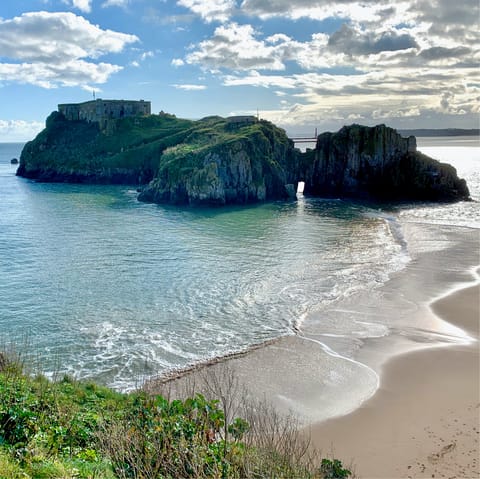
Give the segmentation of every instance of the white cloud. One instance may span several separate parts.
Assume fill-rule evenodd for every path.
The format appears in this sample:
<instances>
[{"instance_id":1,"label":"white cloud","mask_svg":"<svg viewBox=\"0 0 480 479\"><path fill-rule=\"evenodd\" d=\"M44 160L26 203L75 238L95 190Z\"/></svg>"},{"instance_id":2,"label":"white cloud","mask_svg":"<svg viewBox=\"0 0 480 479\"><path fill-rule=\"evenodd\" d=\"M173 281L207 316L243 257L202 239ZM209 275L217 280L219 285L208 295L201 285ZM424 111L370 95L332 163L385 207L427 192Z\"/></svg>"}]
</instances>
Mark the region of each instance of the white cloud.
<instances>
[{"instance_id":1,"label":"white cloud","mask_svg":"<svg viewBox=\"0 0 480 479\"><path fill-rule=\"evenodd\" d=\"M228 75L224 76L223 82L225 86L251 86L269 88L271 87L289 89L298 88L299 86L294 76L282 75L263 75L254 70L245 76L240 76Z\"/></svg>"},{"instance_id":2,"label":"white cloud","mask_svg":"<svg viewBox=\"0 0 480 479\"><path fill-rule=\"evenodd\" d=\"M144 61L148 58L153 58L155 55L153 51L147 51L142 53L140 59L142 60L140 61Z\"/></svg>"},{"instance_id":3,"label":"white cloud","mask_svg":"<svg viewBox=\"0 0 480 479\"><path fill-rule=\"evenodd\" d=\"M370 32L366 32L357 27L353 27L343 24L341 28L330 36L328 40L328 46L334 51L347 54L351 56L375 54L382 52L404 50L418 47L418 45L413 37L407 33L400 33L394 30Z\"/></svg>"},{"instance_id":4,"label":"white cloud","mask_svg":"<svg viewBox=\"0 0 480 479\"><path fill-rule=\"evenodd\" d=\"M440 73L436 69L426 68L420 69L416 68L408 69L399 68L390 70L349 75L318 73L313 72L287 75L268 75L250 71L247 75L229 75L224 77L224 86L247 86L280 88L283 93L277 110L262 111L262 116L284 127L306 124L311 124L322 127L326 120L340 125L358 119L362 119L373 124L379 121L406 121L418 118L423 115L436 116L446 114L453 118L462 115L474 120L476 100L480 95L480 88L474 86L465 86L469 79L478 77L478 73L475 69L459 71L453 69ZM295 105L286 110L284 100L288 100Z\"/></svg>"},{"instance_id":5,"label":"white cloud","mask_svg":"<svg viewBox=\"0 0 480 479\"><path fill-rule=\"evenodd\" d=\"M94 64L80 60L75 60L59 64L31 63L10 64L4 63L0 63L0 79L11 82L28 83L48 89L64 86L70 87L77 86L82 86L89 83L105 83L111 75L121 70L122 67L105 63Z\"/></svg>"},{"instance_id":6,"label":"white cloud","mask_svg":"<svg viewBox=\"0 0 480 479\"><path fill-rule=\"evenodd\" d=\"M235 7L235 0L179 0L177 4L190 10L194 13L198 15L207 22L217 21L224 22L229 19Z\"/></svg>"},{"instance_id":7,"label":"white cloud","mask_svg":"<svg viewBox=\"0 0 480 479\"><path fill-rule=\"evenodd\" d=\"M96 58L107 53L117 53L123 50L126 44L137 42L139 40L136 36L108 30L103 30L99 27L88 22L85 18L66 12L52 13L46 11L25 13L10 20L0 20L0 55L9 58L28 60L55 62L74 57L79 58Z\"/></svg>"},{"instance_id":8,"label":"white cloud","mask_svg":"<svg viewBox=\"0 0 480 479\"><path fill-rule=\"evenodd\" d=\"M128 1L130 0L106 0L102 5L103 8L112 7L117 7L126 8L130 2Z\"/></svg>"},{"instance_id":9,"label":"white cloud","mask_svg":"<svg viewBox=\"0 0 480 479\"><path fill-rule=\"evenodd\" d=\"M364 118L364 116L358 113L352 113L348 115L347 120L353 122L354 122L365 119Z\"/></svg>"},{"instance_id":10,"label":"white cloud","mask_svg":"<svg viewBox=\"0 0 480 479\"><path fill-rule=\"evenodd\" d=\"M183 66L185 64L183 60L179 58L178 58L171 60L171 65L177 67Z\"/></svg>"},{"instance_id":11,"label":"white cloud","mask_svg":"<svg viewBox=\"0 0 480 479\"><path fill-rule=\"evenodd\" d=\"M242 12L247 15L259 17L263 19L267 19L277 17L289 18L295 20L303 18L307 18L315 20L323 20L329 18L353 18L359 21L381 21L385 9L390 7L391 3L387 0L368 0L364 1L348 0L320 0L313 2L310 0L244 0L241 5ZM401 4L405 2L398 2Z\"/></svg>"},{"instance_id":12,"label":"white cloud","mask_svg":"<svg viewBox=\"0 0 480 479\"><path fill-rule=\"evenodd\" d=\"M207 87L205 85L195 84L172 84L173 87L177 89L188 91L198 91L205 90Z\"/></svg>"},{"instance_id":13,"label":"white cloud","mask_svg":"<svg viewBox=\"0 0 480 479\"><path fill-rule=\"evenodd\" d=\"M92 0L71 0L70 2L66 1L64 2L68 4L70 3L73 7L78 9L83 12L88 13L92 12L91 11L91 4Z\"/></svg>"},{"instance_id":14,"label":"white cloud","mask_svg":"<svg viewBox=\"0 0 480 479\"><path fill-rule=\"evenodd\" d=\"M456 121L473 121L480 108L480 33L478 29L479 0L456 2L449 0L366 0L360 1L343 0L243 0L239 6L244 16L298 20L298 30L302 18L346 20L335 32L317 31L308 40L299 41L295 34L287 35L281 31L272 32L270 22L268 35L250 25L241 25L230 20L217 28L211 36L192 48L183 60L220 75L226 87L259 87L272 89L276 96L278 108L264 112L264 116L282 125L313 122L320 125L327 119L346 122L361 118L370 123L380 120L408 123L424 117L438 119L443 115Z\"/></svg>"},{"instance_id":15,"label":"white cloud","mask_svg":"<svg viewBox=\"0 0 480 479\"><path fill-rule=\"evenodd\" d=\"M141 63L148 59L149 58L153 58L156 54L152 51L145 51L140 54L137 58L137 59L130 62L130 66L132 66L136 68L140 67Z\"/></svg>"},{"instance_id":16,"label":"white cloud","mask_svg":"<svg viewBox=\"0 0 480 479\"><path fill-rule=\"evenodd\" d=\"M286 70L286 62L293 62L307 70L328 69L338 66L348 66L361 69L368 64L380 65L384 62L398 62L400 58L391 54L408 51L413 58L419 47L413 35L403 29L386 29L382 27L369 33L363 31L358 27L344 25L330 36L321 32L312 34L310 41L300 42L284 34L278 33L262 39L260 34L250 25L240 25L236 23L230 23L216 28L211 38L203 41L190 53L184 58L187 63L200 65L203 69L220 70Z\"/></svg>"},{"instance_id":17,"label":"white cloud","mask_svg":"<svg viewBox=\"0 0 480 479\"><path fill-rule=\"evenodd\" d=\"M258 69L281 70L285 68L283 61L285 41L278 42L276 38L274 41L275 45L271 45L255 38L257 34L251 25L241 25L233 23L217 27L211 39L201 41L196 50L186 56L186 63L199 65L207 69L217 70L226 68L232 70L249 70Z\"/></svg>"},{"instance_id":18,"label":"white cloud","mask_svg":"<svg viewBox=\"0 0 480 479\"><path fill-rule=\"evenodd\" d=\"M393 118L415 117L420 116L420 109L417 107L408 108L404 109L403 108L399 108L395 110L388 110L382 109L374 110L371 114L371 118L375 120L383 120L387 119L389 120Z\"/></svg>"},{"instance_id":19,"label":"white cloud","mask_svg":"<svg viewBox=\"0 0 480 479\"><path fill-rule=\"evenodd\" d=\"M99 87L95 87L86 84L81 86L82 90L86 91L92 94L95 93L96 95L102 92L102 89L98 88Z\"/></svg>"},{"instance_id":20,"label":"white cloud","mask_svg":"<svg viewBox=\"0 0 480 479\"><path fill-rule=\"evenodd\" d=\"M438 30L443 34L448 34L455 31L454 27L458 27L462 28L469 27L473 27L478 31L478 13L479 5L477 0L465 0L454 2L450 0L412 0L409 4L409 11L417 20L430 24L432 31L436 32ZM443 28L447 24L449 32L445 32Z\"/></svg>"},{"instance_id":21,"label":"white cloud","mask_svg":"<svg viewBox=\"0 0 480 479\"><path fill-rule=\"evenodd\" d=\"M8 141L13 142L23 142L28 141L35 137L45 126L43 122L18 120L0 120L0 138L8 138Z\"/></svg>"},{"instance_id":22,"label":"white cloud","mask_svg":"<svg viewBox=\"0 0 480 479\"><path fill-rule=\"evenodd\" d=\"M119 53L129 44L139 41L136 36L99 28L82 17L69 13L30 12L8 20L0 20L0 57L13 60L0 63L0 80L33 84L47 88L52 88L60 85L69 86L80 86L86 83L105 83L112 74L121 70L122 66L105 63L93 63L97 58L108 53Z\"/></svg>"}]
</instances>

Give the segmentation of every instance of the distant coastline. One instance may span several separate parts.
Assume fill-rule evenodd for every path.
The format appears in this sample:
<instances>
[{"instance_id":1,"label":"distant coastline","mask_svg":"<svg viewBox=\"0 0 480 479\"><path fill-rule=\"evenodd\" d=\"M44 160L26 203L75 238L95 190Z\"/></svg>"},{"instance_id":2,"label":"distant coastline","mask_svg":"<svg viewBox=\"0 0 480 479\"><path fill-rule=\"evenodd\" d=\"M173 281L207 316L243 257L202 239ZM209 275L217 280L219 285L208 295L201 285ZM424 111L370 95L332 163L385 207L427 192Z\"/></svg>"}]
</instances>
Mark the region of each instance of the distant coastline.
<instances>
[{"instance_id":1,"label":"distant coastline","mask_svg":"<svg viewBox=\"0 0 480 479\"><path fill-rule=\"evenodd\" d=\"M403 136L429 137L461 136L480 136L480 129L468 129L448 128L443 129L399 129L398 132Z\"/></svg>"}]
</instances>

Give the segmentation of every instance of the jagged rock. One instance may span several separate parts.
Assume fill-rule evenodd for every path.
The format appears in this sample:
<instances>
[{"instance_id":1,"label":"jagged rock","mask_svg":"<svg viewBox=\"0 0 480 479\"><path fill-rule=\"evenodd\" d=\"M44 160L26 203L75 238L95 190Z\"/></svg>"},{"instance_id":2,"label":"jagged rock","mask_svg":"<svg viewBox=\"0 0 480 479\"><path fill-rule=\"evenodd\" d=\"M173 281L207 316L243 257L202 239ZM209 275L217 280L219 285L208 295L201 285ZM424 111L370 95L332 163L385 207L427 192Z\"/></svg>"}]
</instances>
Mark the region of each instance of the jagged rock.
<instances>
[{"instance_id":1,"label":"jagged rock","mask_svg":"<svg viewBox=\"0 0 480 479\"><path fill-rule=\"evenodd\" d=\"M183 120L167 114L112 120L109 129L102 129L94 122L67 120L60 112L53 112L47 119L45 129L23 149L17 175L42 181L60 182L145 184L151 181L140 193L139 199L143 201L165 202L177 204L221 204L254 202L288 197L286 178L290 163L297 153L284 131L265 121L259 121L254 117L242 117L240 122L218 117L210 117L197 121Z\"/></svg>"},{"instance_id":2,"label":"jagged rock","mask_svg":"<svg viewBox=\"0 0 480 479\"><path fill-rule=\"evenodd\" d=\"M318 137L316 149L302 153L296 150L284 131L269 122L251 117L222 118L214 116L195 121L180 119L168 114L110 120L108 128L100 129L97 122L67 120L60 112L54 112L47 118L46 127L34 140L26 144L22 152L17 175L44 181L88 183L116 183L144 185L139 196L140 200L160 203L224 205L293 198L299 181L305 181L304 195L309 196L371 198L385 200L466 200L469 195L465 182L457 177L455 169L449 165L442 164L417 152L415 137L403 138L394 130L383 125L372 128L358 125L346 126L336 133L324 133Z\"/></svg>"},{"instance_id":3,"label":"jagged rock","mask_svg":"<svg viewBox=\"0 0 480 479\"><path fill-rule=\"evenodd\" d=\"M388 200L442 200L446 201L468 199L469 193L465 181L457 177L456 171L452 166L440 163L416 151L416 137L404 138L393 129L382 125L371 127L353 125L344 127L336 133L324 133L318 137L315 153L312 160L302 163L299 174L305 182L304 195L335 197L361 197Z\"/></svg>"},{"instance_id":4,"label":"jagged rock","mask_svg":"<svg viewBox=\"0 0 480 479\"><path fill-rule=\"evenodd\" d=\"M296 198L296 194L295 185L292 183L290 183L285 185L286 191L288 198L292 199Z\"/></svg>"},{"instance_id":5,"label":"jagged rock","mask_svg":"<svg viewBox=\"0 0 480 479\"><path fill-rule=\"evenodd\" d=\"M13 165L15 165L19 163L18 159L16 158L14 158L10 160L10 163Z\"/></svg>"},{"instance_id":6,"label":"jagged rock","mask_svg":"<svg viewBox=\"0 0 480 479\"><path fill-rule=\"evenodd\" d=\"M236 203L241 204L289 197L289 191L286 186L287 162L297 154L284 132L265 120L230 132L231 122L216 124L217 131L221 132L222 142L199 143L196 147L189 144L178 145L164 152L156 178L146 187L139 197L140 201L166 202L178 204L204 204L219 205Z\"/></svg>"}]
</instances>

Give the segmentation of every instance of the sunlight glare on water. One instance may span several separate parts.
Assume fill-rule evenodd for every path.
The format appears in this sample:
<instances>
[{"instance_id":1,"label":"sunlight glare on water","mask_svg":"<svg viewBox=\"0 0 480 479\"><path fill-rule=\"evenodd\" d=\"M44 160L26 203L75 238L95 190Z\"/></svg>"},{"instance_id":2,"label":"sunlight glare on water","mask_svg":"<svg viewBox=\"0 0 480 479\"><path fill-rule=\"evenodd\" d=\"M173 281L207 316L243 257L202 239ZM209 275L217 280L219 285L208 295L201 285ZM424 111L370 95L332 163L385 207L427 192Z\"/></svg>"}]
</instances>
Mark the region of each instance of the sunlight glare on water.
<instances>
[{"instance_id":1,"label":"sunlight glare on water","mask_svg":"<svg viewBox=\"0 0 480 479\"><path fill-rule=\"evenodd\" d=\"M80 378L88 378L125 390L133 388L141 378L248 347L272 338L293 334L309 313L321 311L331 303L359 291L378 287L408 262L405 242L395 214L375 205L336 200L309 199L299 195L298 201L269 203L246 207L204 208L180 208L139 203L135 188L120 186L42 184L15 177L15 167L9 160L20 155L21 145L0 144L0 329L3 341L20 342L26 335L46 371L68 372ZM476 204L462 204L441 206L402 209L399 217L414 221L472 221ZM333 324L325 324L326 331L346 337L359 327L345 314ZM473 194L478 192L478 170L470 171L474 159L465 163ZM378 336L379 325L364 324L362 336Z\"/></svg>"}]
</instances>

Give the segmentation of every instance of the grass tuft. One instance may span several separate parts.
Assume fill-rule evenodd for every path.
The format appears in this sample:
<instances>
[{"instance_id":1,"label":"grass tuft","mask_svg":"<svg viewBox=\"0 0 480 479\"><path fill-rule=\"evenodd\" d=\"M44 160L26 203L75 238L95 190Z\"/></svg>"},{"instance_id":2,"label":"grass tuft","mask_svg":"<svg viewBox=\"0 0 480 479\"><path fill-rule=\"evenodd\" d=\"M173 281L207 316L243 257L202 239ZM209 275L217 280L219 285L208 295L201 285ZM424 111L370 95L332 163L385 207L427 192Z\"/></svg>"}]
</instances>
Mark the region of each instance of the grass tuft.
<instances>
[{"instance_id":1,"label":"grass tuft","mask_svg":"<svg viewBox=\"0 0 480 479\"><path fill-rule=\"evenodd\" d=\"M277 415L264 404L239 407L239 386L233 375L212 376L205 383L205 395L195 392L184 398L168 398L144 391L122 394L96 384L78 381L68 376L52 382L43 376L27 374L19 356L0 353L0 479L115 479L167 479L188 478L197 479L252 478L346 479L350 474L339 461L318 463L308 453L308 443L302 440L295 422Z\"/></svg>"}]
</instances>

